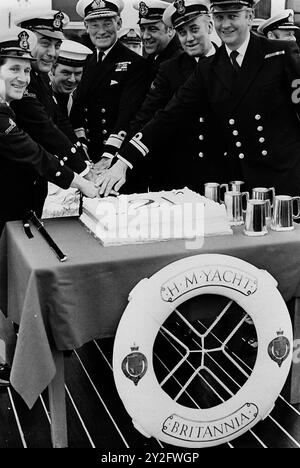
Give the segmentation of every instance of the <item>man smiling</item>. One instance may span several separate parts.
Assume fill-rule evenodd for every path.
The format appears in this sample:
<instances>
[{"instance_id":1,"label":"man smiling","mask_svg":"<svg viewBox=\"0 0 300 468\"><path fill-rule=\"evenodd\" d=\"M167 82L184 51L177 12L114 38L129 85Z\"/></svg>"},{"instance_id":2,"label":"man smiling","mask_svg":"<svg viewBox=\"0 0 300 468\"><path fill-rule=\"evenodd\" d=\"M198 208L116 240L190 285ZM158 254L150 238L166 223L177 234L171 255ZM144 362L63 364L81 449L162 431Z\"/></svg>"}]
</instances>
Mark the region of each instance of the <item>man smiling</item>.
<instances>
[{"instance_id":1,"label":"man smiling","mask_svg":"<svg viewBox=\"0 0 300 468\"><path fill-rule=\"evenodd\" d=\"M138 22L144 51L151 66L151 81L155 78L157 72L160 64L165 61L170 59L178 54L181 49L180 43L173 26L167 26L163 20L163 14L170 3L160 0L145 0L143 1L137 0L133 3L133 7L139 12L139 20Z\"/></svg>"},{"instance_id":2,"label":"man smiling","mask_svg":"<svg viewBox=\"0 0 300 468\"><path fill-rule=\"evenodd\" d=\"M213 56L200 60L194 73L175 95L165 109L158 112L152 120L121 150L119 161L98 179L101 186L100 193L108 194L113 187L117 192L125 182L127 168L134 170L136 161L146 158L152 148L159 147L171 138L196 109L200 112L207 110L213 119L216 135L222 148L222 158L235 180L245 180L247 189L259 186L266 187L275 186L276 192L297 196L300 185L300 108L298 103L292 100L295 80L300 79L300 59L299 50L295 42L269 40L249 32L254 14L253 8L258 0L212 0L212 8L216 31L224 43ZM204 141L207 136L204 131L200 136ZM184 156L181 163L185 164Z\"/></svg>"},{"instance_id":3,"label":"man smiling","mask_svg":"<svg viewBox=\"0 0 300 468\"><path fill-rule=\"evenodd\" d=\"M85 161L86 157L69 121L65 118L53 96L48 73L50 72L58 57L61 44L64 38L63 27L68 23L69 19L62 11L52 10L39 14L32 14L27 17L22 17L16 21L16 25L33 31L37 38L37 45L32 51L35 61L32 67L30 83L21 100L12 102L12 106L16 114L18 126L30 135L33 140L40 144L51 153L57 155L61 158L61 165L67 165L75 172L84 175L89 172L89 167ZM45 179L39 179L35 185L36 191L36 212L41 214L44 201L47 195L47 183Z\"/></svg>"},{"instance_id":4,"label":"man smiling","mask_svg":"<svg viewBox=\"0 0 300 468\"><path fill-rule=\"evenodd\" d=\"M124 7L123 0L100 1L80 0L76 8L78 14L84 19L84 23L91 40L96 50L85 68L81 82L77 89L70 117L77 136L86 142L92 160L97 164L103 152L106 156L105 161L109 163L119 148L128 130L129 123L142 101L149 84L149 80L145 59L130 50L118 40L118 34L122 25L121 13ZM97 169L101 170L101 166L97 165Z\"/></svg>"},{"instance_id":5,"label":"man smiling","mask_svg":"<svg viewBox=\"0 0 300 468\"><path fill-rule=\"evenodd\" d=\"M53 67L50 76L54 95L62 110L67 116L72 106L72 95L81 80L84 66L86 62L87 57L92 54L92 50L77 42L69 40L64 40L60 49L59 56L56 63Z\"/></svg>"}]
</instances>

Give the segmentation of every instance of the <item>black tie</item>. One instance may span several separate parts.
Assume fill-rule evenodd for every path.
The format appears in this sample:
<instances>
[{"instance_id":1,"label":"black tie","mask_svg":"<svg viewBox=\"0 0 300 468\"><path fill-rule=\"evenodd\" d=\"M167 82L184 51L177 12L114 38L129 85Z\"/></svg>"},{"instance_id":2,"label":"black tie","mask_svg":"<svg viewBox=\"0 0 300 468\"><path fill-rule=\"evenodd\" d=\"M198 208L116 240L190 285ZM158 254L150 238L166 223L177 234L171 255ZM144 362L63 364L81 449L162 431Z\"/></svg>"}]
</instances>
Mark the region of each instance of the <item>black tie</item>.
<instances>
[{"instance_id":1,"label":"black tie","mask_svg":"<svg viewBox=\"0 0 300 468\"><path fill-rule=\"evenodd\" d=\"M97 51L97 63L101 63L103 59L104 53L102 51L98 50Z\"/></svg>"},{"instance_id":2,"label":"black tie","mask_svg":"<svg viewBox=\"0 0 300 468\"><path fill-rule=\"evenodd\" d=\"M231 52L230 55L231 62L235 72L236 72L237 75L239 73L241 69L240 66L237 61L237 58L239 54L236 50L235 50Z\"/></svg>"}]
</instances>

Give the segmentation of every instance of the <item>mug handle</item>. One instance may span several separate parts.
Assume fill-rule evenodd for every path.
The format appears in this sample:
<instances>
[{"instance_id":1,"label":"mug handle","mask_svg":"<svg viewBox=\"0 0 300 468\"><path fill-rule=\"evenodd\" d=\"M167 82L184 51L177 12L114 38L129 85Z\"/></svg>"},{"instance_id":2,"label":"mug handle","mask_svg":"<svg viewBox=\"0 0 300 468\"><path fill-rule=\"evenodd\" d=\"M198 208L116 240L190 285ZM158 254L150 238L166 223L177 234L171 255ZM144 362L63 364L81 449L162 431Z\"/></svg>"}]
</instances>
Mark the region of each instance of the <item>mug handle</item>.
<instances>
[{"instance_id":1,"label":"mug handle","mask_svg":"<svg viewBox=\"0 0 300 468\"><path fill-rule=\"evenodd\" d=\"M221 184L219 188L220 188L220 203L225 203L225 199L224 198L225 192L228 192L229 190L229 185L227 184ZM222 200L221 194L221 190L222 188L226 188L225 189L223 193L223 198Z\"/></svg>"},{"instance_id":2,"label":"mug handle","mask_svg":"<svg viewBox=\"0 0 300 468\"><path fill-rule=\"evenodd\" d=\"M293 219L299 219L300 217L300 196L294 196L296 197L292 197L292 202L297 201L297 205L298 211L296 215L293 212Z\"/></svg>"},{"instance_id":3,"label":"mug handle","mask_svg":"<svg viewBox=\"0 0 300 468\"><path fill-rule=\"evenodd\" d=\"M246 212L248 203L250 197L249 196L249 192L241 192L242 199L244 196L246 199L246 209L244 209L242 208L243 213L245 216Z\"/></svg>"},{"instance_id":4,"label":"mug handle","mask_svg":"<svg viewBox=\"0 0 300 468\"><path fill-rule=\"evenodd\" d=\"M274 187L270 187L268 190L270 193L271 191L272 197L272 201L270 203L270 207L273 209L275 198L275 189Z\"/></svg>"}]
</instances>

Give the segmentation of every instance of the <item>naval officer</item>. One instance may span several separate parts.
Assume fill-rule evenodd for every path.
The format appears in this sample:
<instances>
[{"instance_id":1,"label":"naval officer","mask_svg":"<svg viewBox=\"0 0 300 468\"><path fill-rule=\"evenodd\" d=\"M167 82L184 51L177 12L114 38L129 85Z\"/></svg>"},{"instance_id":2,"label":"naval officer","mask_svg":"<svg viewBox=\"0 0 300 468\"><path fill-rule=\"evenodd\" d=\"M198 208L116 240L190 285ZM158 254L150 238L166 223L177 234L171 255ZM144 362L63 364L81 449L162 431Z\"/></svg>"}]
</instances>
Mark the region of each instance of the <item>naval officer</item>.
<instances>
[{"instance_id":1,"label":"naval officer","mask_svg":"<svg viewBox=\"0 0 300 468\"><path fill-rule=\"evenodd\" d=\"M103 194L108 195L113 187L118 191L125 182L127 170L133 170L137 161L147 156L153 147L165 144L195 109L210 108L214 121L216 138L223 139L223 157L234 178L245 180L248 189L257 186L274 186L277 193L294 195L298 195L300 190L300 105L299 100L294 100L294 85L300 77L300 59L299 50L295 42L275 41L250 33L256 0L212 0L212 6L215 28L223 44L214 55L198 62L196 70L166 107L144 126L120 152L119 160L98 180Z\"/></svg>"}]
</instances>

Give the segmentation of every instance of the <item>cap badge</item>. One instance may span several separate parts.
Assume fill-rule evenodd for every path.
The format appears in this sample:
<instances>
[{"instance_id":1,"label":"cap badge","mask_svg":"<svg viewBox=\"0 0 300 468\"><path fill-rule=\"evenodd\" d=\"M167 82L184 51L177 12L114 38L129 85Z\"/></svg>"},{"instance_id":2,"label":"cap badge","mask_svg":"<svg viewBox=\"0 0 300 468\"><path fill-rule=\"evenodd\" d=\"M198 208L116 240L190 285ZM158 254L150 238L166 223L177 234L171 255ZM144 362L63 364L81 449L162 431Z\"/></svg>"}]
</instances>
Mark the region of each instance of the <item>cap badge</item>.
<instances>
[{"instance_id":1,"label":"cap badge","mask_svg":"<svg viewBox=\"0 0 300 468\"><path fill-rule=\"evenodd\" d=\"M294 22L293 15L291 12L288 17L288 21L289 23L293 23Z\"/></svg>"},{"instance_id":2,"label":"cap badge","mask_svg":"<svg viewBox=\"0 0 300 468\"><path fill-rule=\"evenodd\" d=\"M132 38L138 37L137 36L137 35L135 31L133 30L135 29L130 29L128 33L127 32L127 37Z\"/></svg>"},{"instance_id":3,"label":"cap badge","mask_svg":"<svg viewBox=\"0 0 300 468\"><path fill-rule=\"evenodd\" d=\"M53 28L56 30L60 30L62 29L64 16L62 12L60 10L59 12L55 14L53 22Z\"/></svg>"},{"instance_id":4,"label":"cap badge","mask_svg":"<svg viewBox=\"0 0 300 468\"><path fill-rule=\"evenodd\" d=\"M105 8L106 6L106 2L102 0L94 0L94 1L91 6L92 9L94 10L102 8Z\"/></svg>"},{"instance_id":5,"label":"cap badge","mask_svg":"<svg viewBox=\"0 0 300 468\"><path fill-rule=\"evenodd\" d=\"M139 7L139 12L140 16L145 17L146 17L149 11L149 8L147 6L145 2L140 2Z\"/></svg>"},{"instance_id":6,"label":"cap badge","mask_svg":"<svg viewBox=\"0 0 300 468\"><path fill-rule=\"evenodd\" d=\"M25 31L21 31L18 36L19 40L19 47L25 50L29 50L29 41L28 43L29 36L27 32Z\"/></svg>"},{"instance_id":7,"label":"cap badge","mask_svg":"<svg viewBox=\"0 0 300 468\"><path fill-rule=\"evenodd\" d=\"M185 0L176 0L174 3L174 7L175 7L179 15L184 15L186 11L185 4Z\"/></svg>"}]
</instances>

